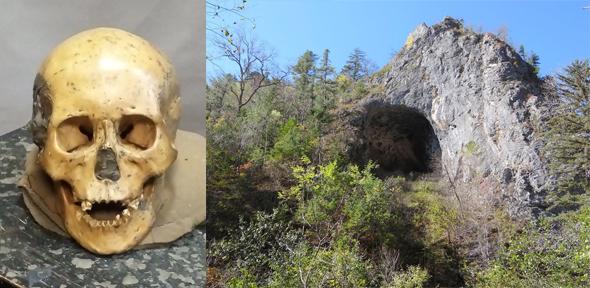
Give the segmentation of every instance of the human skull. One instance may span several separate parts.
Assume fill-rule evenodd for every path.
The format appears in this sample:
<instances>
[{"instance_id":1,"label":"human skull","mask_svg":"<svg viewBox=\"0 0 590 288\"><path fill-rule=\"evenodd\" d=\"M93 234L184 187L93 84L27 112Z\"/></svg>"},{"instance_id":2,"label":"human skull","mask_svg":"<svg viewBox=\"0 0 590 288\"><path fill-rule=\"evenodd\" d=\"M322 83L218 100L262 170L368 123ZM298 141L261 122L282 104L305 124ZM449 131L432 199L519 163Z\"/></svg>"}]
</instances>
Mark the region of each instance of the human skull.
<instances>
[{"instance_id":1,"label":"human skull","mask_svg":"<svg viewBox=\"0 0 590 288\"><path fill-rule=\"evenodd\" d=\"M121 30L110 28L98 28L79 33L66 40L55 48L42 64L34 83L32 131L34 143L39 147L38 161L43 169L53 181L58 204L56 208L68 233L86 249L99 254L110 254L123 252L137 245L150 231L164 197L155 190L155 184L175 160L177 153L174 142L180 110L178 85L173 67L161 53L140 37Z\"/></svg>"}]
</instances>

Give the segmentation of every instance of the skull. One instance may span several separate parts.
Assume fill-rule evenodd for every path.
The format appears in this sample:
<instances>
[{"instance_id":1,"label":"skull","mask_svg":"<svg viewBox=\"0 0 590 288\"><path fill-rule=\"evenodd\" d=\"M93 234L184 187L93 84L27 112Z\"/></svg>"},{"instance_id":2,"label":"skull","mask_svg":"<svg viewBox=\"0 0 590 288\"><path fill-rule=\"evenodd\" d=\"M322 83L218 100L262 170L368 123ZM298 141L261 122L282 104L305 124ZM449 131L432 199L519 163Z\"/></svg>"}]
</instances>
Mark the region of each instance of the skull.
<instances>
[{"instance_id":1,"label":"skull","mask_svg":"<svg viewBox=\"0 0 590 288\"><path fill-rule=\"evenodd\" d=\"M180 110L178 85L172 66L160 52L140 37L121 30L110 28L97 28L74 35L55 48L42 64L34 83L32 131L34 143L39 147L38 162L53 182L58 203L56 208L68 233L86 249L99 254L110 254L123 252L137 245L150 231L166 195L160 195L156 189L161 177L175 160L177 153L174 142Z\"/></svg>"}]
</instances>

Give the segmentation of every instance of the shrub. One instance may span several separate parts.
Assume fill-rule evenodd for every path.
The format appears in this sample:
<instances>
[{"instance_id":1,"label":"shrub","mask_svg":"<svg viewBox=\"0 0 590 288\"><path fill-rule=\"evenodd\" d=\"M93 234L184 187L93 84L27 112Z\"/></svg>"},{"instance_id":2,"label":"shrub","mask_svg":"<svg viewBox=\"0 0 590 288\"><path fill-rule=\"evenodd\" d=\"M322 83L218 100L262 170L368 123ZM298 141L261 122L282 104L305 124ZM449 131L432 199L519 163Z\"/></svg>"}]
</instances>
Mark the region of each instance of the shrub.
<instances>
[{"instance_id":1,"label":"shrub","mask_svg":"<svg viewBox=\"0 0 590 288\"><path fill-rule=\"evenodd\" d=\"M239 226L228 233L224 239L219 241L213 241L209 246L209 252L208 261L210 266L218 266L225 267L226 270L232 270L237 271L236 275L232 279L237 279L246 280L254 277L253 280L248 280L248 282L261 282L270 275L271 267L271 263L278 263L286 260L286 248L294 246L299 240L300 236L298 231L292 228L284 207L278 207L271 213L257 212L255 216L249 223L241 219Z\"/></svg>"},{"instance_id":2,"label":"shrub","mask_svg":"<svg viewBox=\"0 0 590 288\"><path fill-rule=\"evenodd\" d=\"M314 166L297 166L293 168L294 177L297 182L292 188L283 192L279 196L286 200L296 202L296 216L298 221L305 225L310 225L314 230L318 238L323 238L330 233L335 236L345 234L365 242L375 242L384 241L387 236L386 232L393 220L393 215L391 211L393 196L390 190L384 189L383 182L370 173L375 166L371 163L361 170L357 165L350 165L341 169L335 161L326 165Z\"/></svg>"},{"instance_id":3,"label":"shrub","mask_svg":"<svg viewBox=\"0 0 590 288\"><path fill-rule=\"evenodd\" d=\"M420 288L424 286L428 280L429 276L427 271L417 266L410 266L406 271L400 272L395 276L391 283L387 283L384 287L389 288Z\"/></svg>"},{"instance_id":4,"label":"shrub","mask_svg":"<svg viewBox=\"0 0 590 288\"><path fill-rule=\"evenodd\" d=\"M290 254L290 261L281 263L275 263L274 268L269 287L367 287L369 284L369 275L371 267L370 263L363 259L359 251L358 244L353 240L349 238L342 238L333 245L331 245L327 248L319 247L313 247L304 242L297 246Z\"/></svg>"},{"instance_id":5,"label":"shrub","mask_svg":"<svg viewBox=\"0 0 590 288\"><path fill-rule=\"evenodd\" d=\"M308 130L303 125L299 125L294 119L290 119L284 123L279 130L277 138L273 148L270 154L273 160L292 160L301 158L301 157L309 155L315 146L316 143L314 129Z\"/></svg>"},{"instance_id":6,"label":"shrub","mask_svg":"<svg viewBox=\"0 0 590 288\"><path fill-rule=\"evenodd\" d=\"M538 227L532 225L523 233L514 237L500 253L499 258L492 262L488 269L479 274L478 287L588 287L590 283L590 238L590 209L586 208L576 212L571 212L555 218L543 219Z\"/></svg>"}]
</instances>

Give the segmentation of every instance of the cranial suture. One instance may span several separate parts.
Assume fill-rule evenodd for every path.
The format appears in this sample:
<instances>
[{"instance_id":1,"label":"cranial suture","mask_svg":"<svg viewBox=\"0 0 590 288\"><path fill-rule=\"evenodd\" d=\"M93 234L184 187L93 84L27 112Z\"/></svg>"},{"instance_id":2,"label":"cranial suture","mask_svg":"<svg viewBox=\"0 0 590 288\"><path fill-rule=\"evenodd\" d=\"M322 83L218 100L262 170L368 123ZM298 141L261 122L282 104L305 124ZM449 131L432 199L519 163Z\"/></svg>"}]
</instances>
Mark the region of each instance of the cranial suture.
<instances>
[{"instance_id":1,"label":"cranial suture","mask_svg":"<svg viewBox=\"0 0 590 288\"><path fill-rule=\"evenodd\" d=\"M155 184L176 159L177 153L174 143L180 111L178 83L172 65L160 52L140 37L121 30L109 28L97 28L74 35L56 47L42 64L34 83L32 131L34 143L39 147L38 162L54 184L59 214L68 233L85 248L98 254L110 254L123 252L134 247L148 234L165 197L158 194Z\"/></svg>"}]
</instances>

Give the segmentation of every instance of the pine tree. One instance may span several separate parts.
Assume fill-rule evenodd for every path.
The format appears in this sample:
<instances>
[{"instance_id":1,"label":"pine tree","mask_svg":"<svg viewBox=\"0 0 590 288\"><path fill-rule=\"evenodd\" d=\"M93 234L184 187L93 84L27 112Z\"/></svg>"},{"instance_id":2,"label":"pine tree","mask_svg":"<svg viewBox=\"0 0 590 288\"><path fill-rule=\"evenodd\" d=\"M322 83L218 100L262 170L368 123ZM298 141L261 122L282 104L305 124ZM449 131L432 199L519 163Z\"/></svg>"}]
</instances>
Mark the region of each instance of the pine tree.
<instances>
[{"instance_id":1,"label":"pine tree","mask_svg":"<svg viewBox=\"0 0 590 288\"><path fill-rule=\"evenodd\" d=\"M349 57L346 63L342 69L341 73L351 78L352 80L357 81L369 74L369 61L367 60L366 53L359 49L360 48L355 48L353 52Z\"/></svg>"},{"instance_id":2,"label":"pine tree","mask_svg":"<svg viewBox=\"0 0 590 288\"><path fill-rule=\"evenodd\" d=\"M521 44L519 47L519 51L518 52L522 59L527 59L526 51L525 50L524 45Z\"/></svg>"},{"instance_id":3,"label":"pine tree","mask_svg":"<svg viewBox=\"0 0 590 288\"><path fill-rule=\"evenodd\" d=\"M312 109L316 118L322 121L327 120L327 111L334 105L337 87L335 81L331 78L334 74L335 69L330 63L329 54L330 50L325 48L320 65L317 69L318 81L315 87L315 100Z\"/></svg>"},{"instance_id":4,"label":"pine tree","mask_svg":"<svg viewBox=\"0 0 590 288\"><path fill-rule=\"evenodd\" d=\"M558 191L567 195L576 195L590 192L590 66L588 60L582 61L576 60L565 69L565 73L558 75L559 84L558 92L563 102L557 114L548 121L547 144L546 148L549 156L549 166L558 183Z\"/></svg>"},{"instance_id":5,"label":"pine tree","mask_svg":"<svg viewBox=\"0 0 590 288\"><path fill-rule=\"evenodd\" d=\"M295 84L296 88L299 92L305 101L306 100L311 99L312 102L314 98L313 90L316 78L316 64L317 56L313 52L308 50L299 58L296 64L292 69L294 74Z\"/></svg>"},{"instance_id":6,"label":"pine tree","mask_svg":"<svg viewBox=\"0 0 590 288\"><path fill-rule=\"evenodd\" d=\"M530 51L530 56L526 51L524 45L520 44L518 52L522 59L526 61L528 63L533 67L533 73L538 74L540 70L540 57L534 51Z\"/></svg>"},{"instance_id":7,"label":"pine tree","mask_svg":"<svg viewBox=\"0 0 590 288\"><path fill-rule=\"evenodd\" d=\"M528 63L532 66L533 66L533 72L536 74L538 74L540 69L539 64L540 66L540 61L539 63L540 58L535 52L531 51L531 53L527 60Z\"/></svg>"},{"instance_id":8,"label":"pine tree","mask_svg":"<svg viewBox=\"0 0 590 288\"><path fill-rule=\"evenodd\" d=\"M325 82L329 79L329 77L333 75L335 71L334 67L331 65L329 57L330 50L329 49L325 49L323 53L321 62L320 67L317 68L317 73L320 81Z\"/></svg>"}]
</instances>

